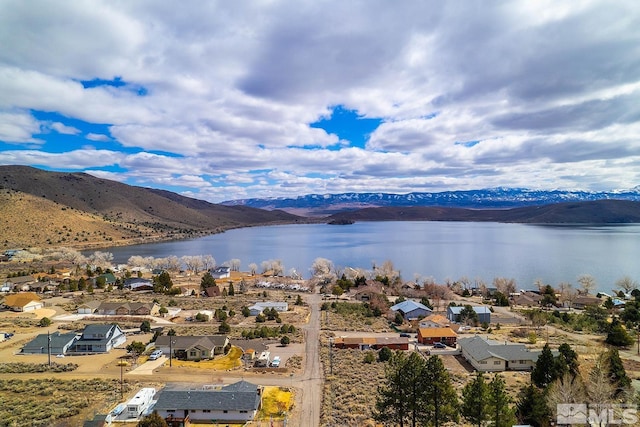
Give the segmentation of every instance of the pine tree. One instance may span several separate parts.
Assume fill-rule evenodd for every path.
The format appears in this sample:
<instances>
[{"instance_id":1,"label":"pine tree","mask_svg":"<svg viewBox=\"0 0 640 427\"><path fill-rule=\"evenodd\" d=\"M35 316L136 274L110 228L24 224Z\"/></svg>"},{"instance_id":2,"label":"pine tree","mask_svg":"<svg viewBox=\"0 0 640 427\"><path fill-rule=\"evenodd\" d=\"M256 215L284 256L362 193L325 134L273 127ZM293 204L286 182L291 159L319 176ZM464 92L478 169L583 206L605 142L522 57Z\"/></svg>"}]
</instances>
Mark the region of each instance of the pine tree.
<instances>
[{"instance_id":1,"label":"pine tree","mask_svg":"<svg viewBox=\"0 0 640 427\"><path fill-rule=\"evenodd\" d=\"M618 319L614 317L614 318L609 327L609 330L605 342L608 344L618 347L627 347L633 344L633 339L627 332Z\"/></svg>"},{"instance_id":2,"label":"pine tree","mask_svg":"<svg viewBox=\"0 0 640 427\"><path fill-rule=\"evenodd\" d=\"M405 377L403 373L404 366L406 363L406 357L404 353L396 352L390 360L385 369L386 380L384 385L378 387L378 395L376 399L375 408L373 415L375 420L388 424L395 424L404 427L408 416L408 403L405 398Z\"/></svg>"},{"instance_id":3,"label":"pine tree","mask_svg":"<svg viewBox=\"0 0 640 427\"><path fill-rule=\"evenodd\" d=\"M556 359L557 359L556 368L556 378L562 378L565 373L570 373L573 377L579 374L578 368L579 366L577 353L571 348L569 344L563 343L558 347L559 354Z\"/></svg>"},{"instance_id":4,"label":"pine tree","mask_svg":"<svg viewBox=\"0 0 640 427\"><path fill-rule=\"evenodd\" d=\"M617 349L613 348L607 352L607 365L609 377L614 388L614 397L617 397L629 391L631 384L631 380L627 375Z\"/></svg>"},{"instance_id":5,"label":"pine tree","mask_svg":"<svg viewBox=\"0 0 640 427\"><path fill-rule=\"evenodd\" d=\"M534 385L538 387L543 388L550 384L557 378L556 371L556 364L554 357L548 344L545 344L541 353L538 358L534 367L531 373L531 379Z\"/></svg>"},{"instance_id":6,"label":"pine tree","mask_svg":"<svg viewBox=\"0 0 640 427\"><path fill-rule=\"evenodd\" d=\"M544 395L535 385L529 384L520 390L519 399L516 405L518 420L522 423L530 424L535 427L546 427L550 425L549 420L550 416Z\"/></svg>"},{"instance_id":7,"label":"pine tree","mask_svg":"<svg viewBox=\"0 0 640 427\"><path fill-rule=\"evenodd\" d=\"M425 417L420 420L421 423L438 427L442 424L451 421L458 421L458 408L459 404L456 391L453 387L449 374L445 368L439 356L433 355L427 361L423 380L425 384Z\"/></svg>"},{"instance_id":8,"label":"pine tree","mask_svg":"<svg viewBox=\"0 0 640 427\"><path fill-rule=\"evenodd\" d=\"M470 423L481 427L484 422L488 419L488 396L489 390L482 372L478 372L475 378L466 384L462 391L461 416Z\"/></svg>"},{"instance_id":9,"label":"pine tree","mask_svg":"<svg viewBox=\"0 0 640 427\"><path fill-rule=\"evenodd\" d=\"M505 382L502 376L498 374L496 374L488 386L488 404L489 420L493 423L493 427L509 427L514 424L515 418L513 409L509 406L512 400L505 388Z\"/></svg>"}]
</instances>

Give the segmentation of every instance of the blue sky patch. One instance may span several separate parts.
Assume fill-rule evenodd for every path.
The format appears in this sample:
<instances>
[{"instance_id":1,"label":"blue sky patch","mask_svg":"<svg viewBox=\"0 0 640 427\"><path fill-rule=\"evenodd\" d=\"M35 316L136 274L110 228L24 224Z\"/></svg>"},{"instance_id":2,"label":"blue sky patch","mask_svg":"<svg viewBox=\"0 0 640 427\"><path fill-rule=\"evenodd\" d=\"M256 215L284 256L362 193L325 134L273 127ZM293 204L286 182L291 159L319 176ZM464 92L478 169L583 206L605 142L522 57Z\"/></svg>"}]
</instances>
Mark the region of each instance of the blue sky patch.
<instances>
[{"instance_id":1,"label":"blue sky patch","mask_svg":"<svg viewBox=\"0 0 640 427\"><path fill-rule=\"evenodd\" d=\"M350 110L346 109L341 105L334 107L330 118L323 118L316 122L310 124L310 127L322 129L328 133L337 135L340 139L349 141L351 146L364 148L367 141L371 133L382 123L382 119L374 118L365 118L359 115L356 110Z\"/></svg>"},{"instance_id":2,"label":"blue sky patch","mask_svg":"<svg viewBox=\"0 0 640 427\"><path fill-rule=\"evenodd\" d=\"M460 145L465 147L470 148L480 143L480 141L478 140L474 140L470 141L463 141L465 142L457 141L453 144L455 145Z\"/></svg>"}]
</instances>

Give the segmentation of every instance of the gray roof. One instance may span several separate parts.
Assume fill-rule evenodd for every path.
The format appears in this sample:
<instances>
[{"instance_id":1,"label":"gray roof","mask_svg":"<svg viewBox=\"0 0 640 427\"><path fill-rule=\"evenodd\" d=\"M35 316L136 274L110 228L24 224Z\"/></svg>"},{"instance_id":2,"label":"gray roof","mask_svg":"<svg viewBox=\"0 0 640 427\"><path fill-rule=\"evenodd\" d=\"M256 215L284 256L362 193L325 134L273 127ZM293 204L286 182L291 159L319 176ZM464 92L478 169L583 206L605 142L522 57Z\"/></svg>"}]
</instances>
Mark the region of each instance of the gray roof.
<instances>
[{"instance_id":1,"label":"gray roof","mask_svg":"<svg viewBox=\"0 0 640 427\"><path fill-rule=\"evenodd\" d=\"M257 386L244 380L236 383L228 385L219 389L174 389L169 386L159 392L157 398L157 402L154 407L157 410L205 410L253 411L258 409L260 405L260 396Z\"/></svg>"},{"instance_id":2,"label":"gray roof","mask_svg":"<svg viewBox=\"0 0 640 427\"><path fill-rule=\"evenodd\" d=\"M221 347L227 345L227 335L193 336L174 336L162 335L157 338L155 343L157 348L159 346L168 347L170 338L172 341L172 347L174 350L183 349L188 349L198 345L208 349L212 349L215 347Z\"/></svg>"},{"instance_id":3,"label":"gray roof","mask_svg":"<svg viewBox=\"0 0 640 427\"><path fill-rule=\"evenodd\" d=\"M394 305L391 308L392 311L400 311L404 313L409 313L417 309L420 309L428 311L433 311L421 303L416 302L412 300L406 300L402 302Z\"/></svg>"},{"instance_id":4,"label":"gray roof","mask_svg":"<svg viewBox=\"0 0 640 427\"><path fill-rule=\"evenodd\" d=\"M58 351L76 340L78 336L74 333L69 333L61 334L57 331L51 334L39 334L32 340L25 345L22 350L24 353L28 353L42 349L51 348L52 352ZM49 337L51 339L50 344L47 343Z\"/></svg>"},{"instance_id":5,"label":"gray roof","mask_svg":"<svg viewBox=\"0 0 640 427\"><path fill-rule=\"evenodd\" d=\"M491 313L489 307L483 306L472 306L473 310L478 314L484 314ZM464 307L465 306L451 306L447 308L454 314L458 316Z\"/></svg>"},{"instance_id":6,"label":"gray roof","mask_svg":"<svg viewBox=\"0 0 640 427\"><path fill-rule=\"evenodd\" d=\"M114 327L118 326L114 324L90 324L86 325L82 333L82 339L93 339L89 336L102 335L106 338L108 338L111 336L109 334Z\"/></svg>"},{"instance_id":7,"label":"gray roof","mask_svg":"<svg viewBox=\"0 0 640 427\"><path fill-rule=\"evenodd\" d=\"M484 360L493 357L509 361L514 360L526 360L537 361L540 351L530 351L524 344L511 343L487 340L477 335L473 337L458 338L458 343L460 347L478 361Z\"/></svg>"}]
</instances>

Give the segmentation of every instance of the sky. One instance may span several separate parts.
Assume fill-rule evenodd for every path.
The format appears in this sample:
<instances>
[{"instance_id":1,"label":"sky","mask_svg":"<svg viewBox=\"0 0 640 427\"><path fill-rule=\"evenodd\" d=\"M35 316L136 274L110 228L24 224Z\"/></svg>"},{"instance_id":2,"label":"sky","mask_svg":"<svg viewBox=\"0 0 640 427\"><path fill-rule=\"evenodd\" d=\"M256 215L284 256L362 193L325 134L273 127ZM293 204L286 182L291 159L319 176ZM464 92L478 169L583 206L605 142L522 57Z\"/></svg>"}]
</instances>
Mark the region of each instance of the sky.
<instances>
[{"instance_id":1,"label":"sky","mask_svg":"<svg viewBox=\"0 0 640 427\"><path fill-rule=\"evenodd\" d=\"M513 1L270 0L208 1L133 0L83 1L0 0L0 165L28 165L53 171L80 172L133 185L165 189L212 202L257 197L294 197L299 195L352 192L432 192L502 187L601 191L633 188L640 184L640 4L636 0L604 1L559 0Z\"/></svg>"}]
</instances>

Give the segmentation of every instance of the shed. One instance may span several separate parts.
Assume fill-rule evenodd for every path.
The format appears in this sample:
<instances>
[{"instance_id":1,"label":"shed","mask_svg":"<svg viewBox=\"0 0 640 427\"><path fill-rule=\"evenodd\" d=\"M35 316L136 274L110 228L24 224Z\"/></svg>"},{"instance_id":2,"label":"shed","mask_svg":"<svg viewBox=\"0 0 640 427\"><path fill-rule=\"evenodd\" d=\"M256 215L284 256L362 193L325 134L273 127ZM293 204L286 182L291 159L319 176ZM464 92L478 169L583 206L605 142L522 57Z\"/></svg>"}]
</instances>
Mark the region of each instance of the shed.
<instances>
[{"instance_id":1,"label":"shed","mask_svg":"<svg viewBox=\"0 0 640 427\"><path fill-rule=\"evenodd\" d=\"M457 341L457 333L448 327L431 327L429 328L419 328L417 337L418 341L422 344L431 345L437 342L440 342L447 345L455 346Z\"/></svg>"}]
</instances>

